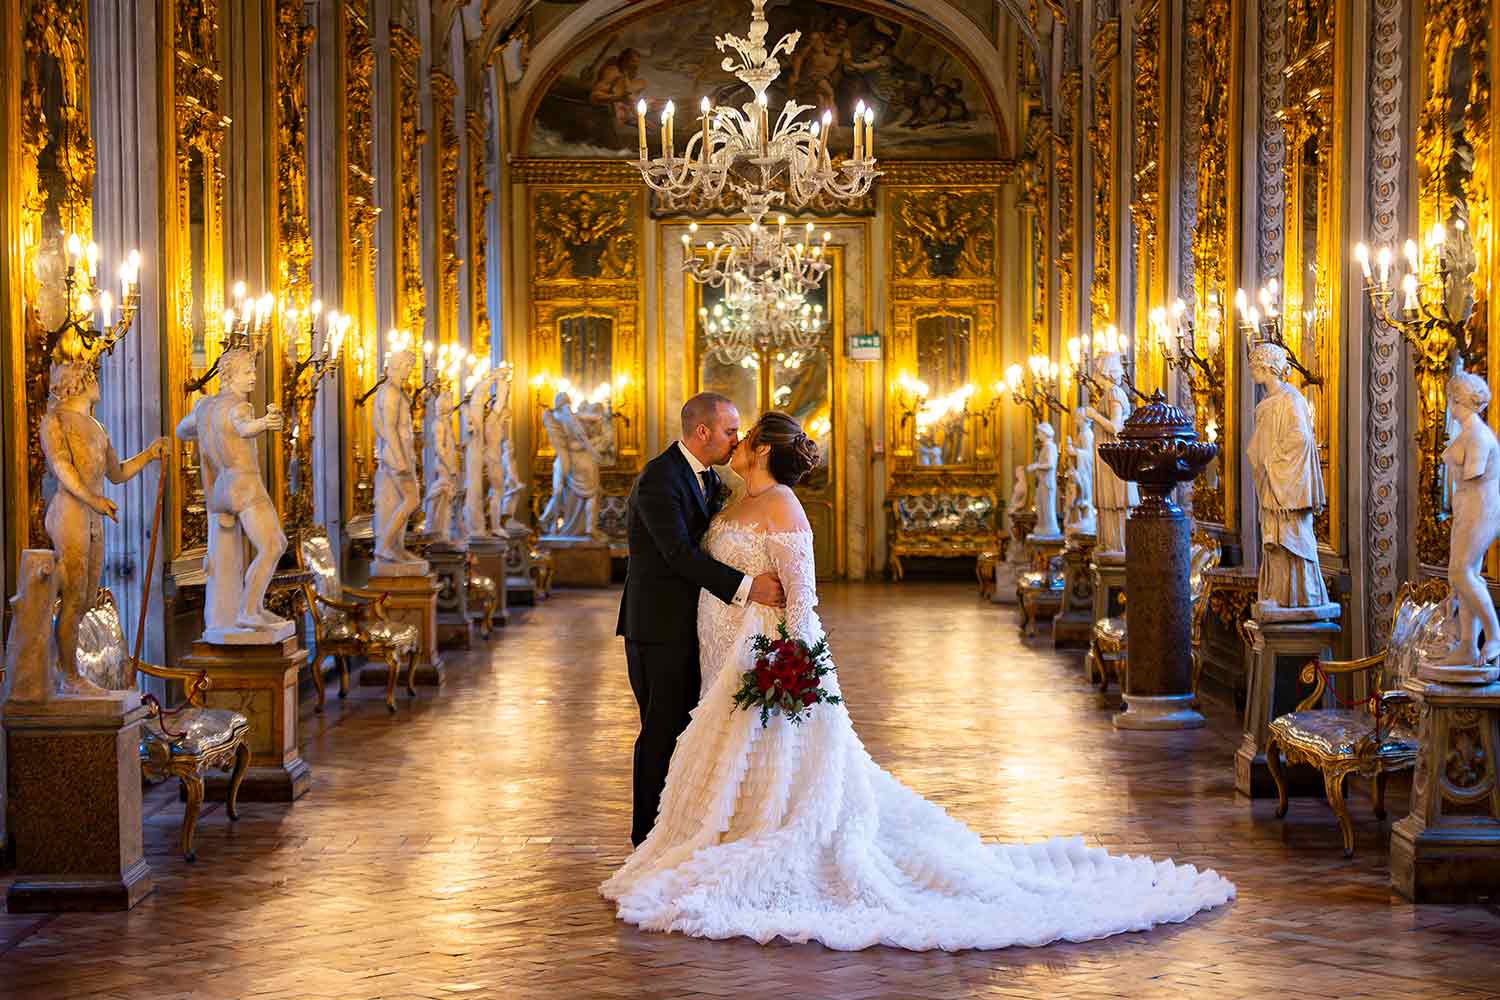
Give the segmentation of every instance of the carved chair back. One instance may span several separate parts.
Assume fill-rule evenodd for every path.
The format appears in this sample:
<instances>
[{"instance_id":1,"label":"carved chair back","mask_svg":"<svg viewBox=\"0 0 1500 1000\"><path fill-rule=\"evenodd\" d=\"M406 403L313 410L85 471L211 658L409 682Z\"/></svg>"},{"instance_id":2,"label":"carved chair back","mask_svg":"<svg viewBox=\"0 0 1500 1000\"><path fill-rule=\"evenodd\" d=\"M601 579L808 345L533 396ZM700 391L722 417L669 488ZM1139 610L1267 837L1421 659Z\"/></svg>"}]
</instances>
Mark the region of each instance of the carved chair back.
<instances>
[{"instance_id":1,"label":"carved chair back","mask_svg":"<svg viewBox=\"0 0 1500 1000\"><path fill-rule=\"evenodd\" d=\"M321 533L307 533L299 543L299 555L304 568L313 572L313 584L318 594L327 601L340 602L344 600L344 593L337 560L326 535ZM310 594L307 603L322 620L339 613L335 608L312 600Z\"/></svg>"},{"instance_id":2,"label":"carved chair back","mask_svg":"<svg viewBox=\"0 0 1500 1000\"><path fill-rule=\"evenodd\" d=\"M1204 531L1195 531L1192 536L1192 541L1190 553L1189 582L1191 602L1195 607L1205 594L1207 588L1208 572L1218 567L1222 558L1222 547L1217 538Z\"/></svg>"},{"instance_id":3,"label":"carved chair back","mask_svg":"<svg viewBox=\"0 0 1500 1000\"><path fill-rule=\"evenodd\" d=\"M127 690L135 688L135 680L128 646L115 600L110 589L100 588L94 607L84 614L80 624L77 654L77 663L80 675L102 688L113 690Z\"/></svg>"},{"instance_id":4,"label":"carved chair back","mask_svg":"<svg viewBox=\"0 0 1500 1000\"><path fill-rule=\"evenodd\" d=\"M1419 582L1406 582L1400 590L1393 615L1390 635L1377 681L1380 690L1387 691L1398 688L1410 677L1414 676L1419 665L1418 658L1422 650L1451 645L1456 636L1452 634L1456 623L1456 604L1445 579L1434 578Z\"/></svg>"}]
</instances>

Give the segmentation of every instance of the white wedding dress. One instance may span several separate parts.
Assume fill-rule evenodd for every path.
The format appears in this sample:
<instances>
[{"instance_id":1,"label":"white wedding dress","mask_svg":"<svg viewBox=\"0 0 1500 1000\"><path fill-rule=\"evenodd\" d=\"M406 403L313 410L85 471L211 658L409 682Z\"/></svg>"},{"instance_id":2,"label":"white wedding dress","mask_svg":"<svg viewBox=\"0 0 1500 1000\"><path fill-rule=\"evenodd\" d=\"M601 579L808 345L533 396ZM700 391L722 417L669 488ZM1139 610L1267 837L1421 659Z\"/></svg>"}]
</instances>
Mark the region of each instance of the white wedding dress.
<instances>
[{"instance_id":1,"label":"white wedding dress","mask_svg":"<svg viewBox=\"0 0 1500 1000\"><path fill-rule=\"evenodd\" d=\"M698 620L702 670L701 699L677 744L654 830L601 889L623 920L643 928L717 939L741 936L765 943L777 937L850 951L880 944L912 950L990 948L1088 940L1182 920L1234 897L1234 886L1215 872L1142 857L1112 856L1075 838L1024 845L983 845L978 836L877 766L858 739L844 705L817 705L799 726L777 714L763 730L758 711L739 710L731 700L752 660L749 641L756 634L773 635L782 612L761 606L736 608L703 593ZM703 546L713 557L750 575L775 571L787 593L786 621L793 635L811 642L823 632L818 619L811 532L770 533L720 518L711 525ZM837 695L836 673L821 682Z\"/></svg>"}]
</instances>

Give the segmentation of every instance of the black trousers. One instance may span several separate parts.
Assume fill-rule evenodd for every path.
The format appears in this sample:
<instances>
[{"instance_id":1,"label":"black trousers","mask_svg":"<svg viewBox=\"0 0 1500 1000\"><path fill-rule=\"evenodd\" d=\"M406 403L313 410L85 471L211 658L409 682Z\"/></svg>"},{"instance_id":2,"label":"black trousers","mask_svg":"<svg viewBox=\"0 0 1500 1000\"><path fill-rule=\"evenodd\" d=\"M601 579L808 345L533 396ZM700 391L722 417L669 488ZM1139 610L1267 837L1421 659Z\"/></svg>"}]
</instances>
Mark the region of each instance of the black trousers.
<instances>
[{"instance_id":1,"label":"black trousers","mask_svg":"<svg viewBox=\"0 0 1500 1000\"><path fill-rule=\"evenodd\" d=\"M676 643L651 643L626 640L625 647L630 681L640 710L641 731L634 748L632 842L639 847L654 825L676 741L690 721L690 712L698 702L700 679L698 644L695 637Z\"/></svg>"}]
</instances>

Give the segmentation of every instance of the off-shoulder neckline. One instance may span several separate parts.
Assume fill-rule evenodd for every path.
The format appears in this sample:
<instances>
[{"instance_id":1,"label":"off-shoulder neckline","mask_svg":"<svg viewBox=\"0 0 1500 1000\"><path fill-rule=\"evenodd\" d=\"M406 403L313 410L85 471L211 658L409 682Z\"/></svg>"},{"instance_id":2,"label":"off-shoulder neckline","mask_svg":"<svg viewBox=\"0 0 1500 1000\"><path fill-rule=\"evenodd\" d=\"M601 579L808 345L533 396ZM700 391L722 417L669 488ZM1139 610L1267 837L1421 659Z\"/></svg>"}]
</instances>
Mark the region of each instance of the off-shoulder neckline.
<instances>
[{"instance_id":1,"label":"off-shoulder neckline","mask_svg":"<svg viewBox=\"0 0 1500 1000\"><path fill-rule=\"evenodd\" d=\"M777 531L772 531L755 522L744 522L727 518L718 518L712 523L722 526L726 529L739 531L745 533L762 535L768 537L800 535L812 535L812 528L799 528Z\"/></svg>"}]
</instances>

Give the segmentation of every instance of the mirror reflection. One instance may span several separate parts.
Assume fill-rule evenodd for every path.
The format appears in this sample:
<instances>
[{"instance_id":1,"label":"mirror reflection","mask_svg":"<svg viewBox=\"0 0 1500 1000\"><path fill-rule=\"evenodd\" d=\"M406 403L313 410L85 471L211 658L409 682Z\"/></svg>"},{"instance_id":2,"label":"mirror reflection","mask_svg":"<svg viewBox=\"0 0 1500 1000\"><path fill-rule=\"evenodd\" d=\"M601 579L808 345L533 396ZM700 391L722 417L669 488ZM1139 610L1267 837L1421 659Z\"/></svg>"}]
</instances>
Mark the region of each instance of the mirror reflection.
<instances>
[{"instance_id":1,"label":"mirror reflection","mask_svg":"<svg viewBox=\"0 0 1500 1000\"><path fill-rule=\"evenodd\" d=\"M196 372L208 368L210 347L216 356L218 344L209 345L205 309L206 278L208 269L205 220L206 184L203 154L197 147L191 147L188 156L188 203L191 297L189 319L192 369Z\"/></svg>"},{"instance_id":2,"label":"mirror reflection","mask_svg":"<svg viewBox=\"0 0 1500 1000\"><path fill-rule=\"evenodd\" d=\"M613 378L613 321L611 317L599 315L576 315L559 320L560 361L561 377L580 394L574 403L580 403L598 394L607 397Z\"/></svg>"},{"instance_id":3,"label":"mirror reflection","mask_svg":"<svg viewBox=\"0 0 1500 1000\"><path fill-rule=\"evenodd\" d=\"M970 391L971 317L957 314L936 314L918 318L915 325L918 381L926 386L928 394L915 415L917 462L924 466L960 465L965 459L967 413L967 396Z\"/></svg>"}]
</instances>

